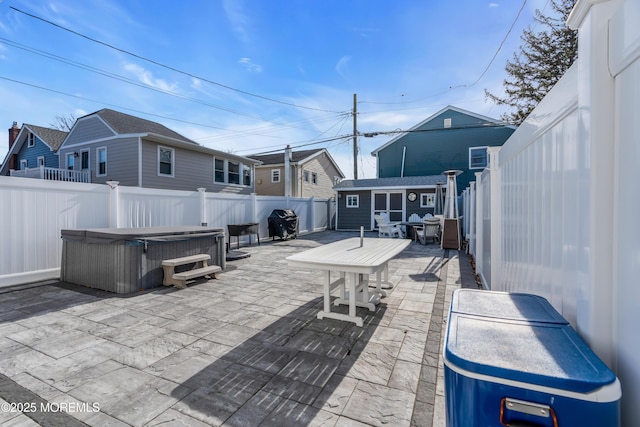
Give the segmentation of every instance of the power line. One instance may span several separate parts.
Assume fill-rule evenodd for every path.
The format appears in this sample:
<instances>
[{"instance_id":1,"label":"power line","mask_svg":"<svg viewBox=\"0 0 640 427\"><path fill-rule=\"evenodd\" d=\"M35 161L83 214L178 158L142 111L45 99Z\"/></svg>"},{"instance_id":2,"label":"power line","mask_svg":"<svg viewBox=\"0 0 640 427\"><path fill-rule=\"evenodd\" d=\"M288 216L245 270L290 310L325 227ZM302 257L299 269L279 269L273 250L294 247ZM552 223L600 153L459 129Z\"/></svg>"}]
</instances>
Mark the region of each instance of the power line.
<instances>
[{"instance_id":1,"label":"power line","mask_svg":"<svg viewBox=\"0 0 640 427\"><path fill-rule=\"evenodd\" d=\"M511 33L521 14L528 0L524 0L515 18L506 34L502 40L488 64L478 78L473 83L451 86L447 89L442 91L417 100L398 102L386 102L364 101L360 101L360 103L377 104L402 104L420 102L449 92L454 89L466 87L467 88L474 86L484 77L495 60L498 54L501 50L504 44Z\"/></svg>"},{"instance_id":2,"label":"power line","mask_svg":"<svg viewBox=\"0 0 640 427\"><path fill-rule=\"evenodd\" d=\"M350 135L345 135L331 138L319 141L312 142L293 146L290 143L291 148L297 148L314 145L334 141L345 139L350 139L354 135L348 134ZM271 154L281 152L283 151L283 149L279 149L277 150L273 150L265 152L258 153L252 154L256 156L259 155Z\"/></svg>"},{"instance_id":3,"label":"power line","mask_svg":"<svg viewBox=\"0 0 640 427\"><path fill-rule=\"evenodd\" d=\"M159 62L135 53L126 50L88 36L79 32L70 29L38 16L24 11L12 6L9 7L18 12L56 27L93 42L153 64L190 77L201 80L214 85L246 95L276 103L298 108L324 112L339 113L338 111L334 111L305 106L278 100L239 89L217 82L196 75Z\"/></svg>"}]
</instances>

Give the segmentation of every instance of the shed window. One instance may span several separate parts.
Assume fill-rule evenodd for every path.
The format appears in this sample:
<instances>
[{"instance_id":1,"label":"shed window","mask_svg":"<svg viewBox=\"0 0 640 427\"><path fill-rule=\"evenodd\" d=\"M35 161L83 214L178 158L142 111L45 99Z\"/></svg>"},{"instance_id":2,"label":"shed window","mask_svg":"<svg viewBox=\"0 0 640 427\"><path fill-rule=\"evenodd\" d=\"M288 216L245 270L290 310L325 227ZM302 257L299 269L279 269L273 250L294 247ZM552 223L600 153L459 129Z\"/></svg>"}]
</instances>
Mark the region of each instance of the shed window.
<instances>
[{"instance_id":1,"label":"shed window","mask_svg":"<svg viewBox=\"0 0 640 427\"><path fill-rule=\"evenodd\" d=\"M430 208L435 206L435 193L421 193L420 196L420 207L423 208Z\"/></svg>"},{"instance_id":2,"label":"shed window","mask_svg":"<svg viewBox=\"0 0 640 427\"><path fill-rule=\"evenodd\" d=\"M359 206L359 195L347 195L346 198L346 207L349 208L358 208Z\"/></svg>"},{"instance_id":3,"label":"shed window","mask_svg":"<svg viewBox=\"0 0 640 427\"><path fill-rule=\"evenodd\" d=\"M488 162L487 155L487 146L481 147L473 147L469 148L469 169L482 169L486 167Z\"/></svg>"}]
</instances>

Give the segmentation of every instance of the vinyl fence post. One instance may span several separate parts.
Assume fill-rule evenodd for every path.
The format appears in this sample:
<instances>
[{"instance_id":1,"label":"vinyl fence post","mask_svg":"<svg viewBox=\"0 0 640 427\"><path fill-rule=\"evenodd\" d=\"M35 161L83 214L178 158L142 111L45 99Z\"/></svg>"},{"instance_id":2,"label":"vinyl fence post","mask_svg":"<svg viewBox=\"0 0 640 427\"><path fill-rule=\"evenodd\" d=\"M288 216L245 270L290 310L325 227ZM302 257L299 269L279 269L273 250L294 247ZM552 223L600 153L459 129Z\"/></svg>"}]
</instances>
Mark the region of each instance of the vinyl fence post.
<instances>
[{"instance_id":1,"label":"vinyl fence post","mask_svg":"<svg viewBox=\"0 0 640 427\"><path fill-rule=\"evenodd\" d=\"M110 187L109 196L109 228L119 228L120 224L119 217L119 181L107 181L106 184Z\"/></svg>"},{"instance_id":2,"label":"vinyl fence post","mask_svg":"<svg viewBox=\"0 0 640 427\"><path fill-rule=\"evenodd\" d=\"M205 194L206 188L197 188L197 190L200 194L199 195L200 219L200 225L204 227L208 225L207 219L206 204L206 196Z\"/></svg>"}]
</instances>

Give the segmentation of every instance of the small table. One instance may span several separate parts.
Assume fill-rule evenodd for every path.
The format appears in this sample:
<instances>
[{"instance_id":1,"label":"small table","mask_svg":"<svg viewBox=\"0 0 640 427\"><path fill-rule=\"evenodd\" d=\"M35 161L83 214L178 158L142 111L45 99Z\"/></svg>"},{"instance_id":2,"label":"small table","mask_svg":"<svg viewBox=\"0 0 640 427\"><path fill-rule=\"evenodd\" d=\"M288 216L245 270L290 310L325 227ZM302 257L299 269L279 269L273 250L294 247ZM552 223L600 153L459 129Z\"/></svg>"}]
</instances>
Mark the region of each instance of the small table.
<instances>
[{"instance_id":1,"label":"small table","mask_svg":"<svg viewBox=\"0 0 640 427\"><path fill-rule=\"evenodd\" d=\"M406 228L405 237L412 240L415 240L415 236L414 227L419 227L423 226L423 222L401 222L400 225Z\"/></svg>"},{"instance_id":2,"label":"small table","mask_svg":"<svg viewBox=\"0 0 640 427\"><path fill-rule=\"evenodd\" d=\"M259 230L259 223L247 223L243 224L227 224L228 229L229 239L229 246L231 246L231 237L236 235L237 239L237 248L240 248L239 242L240 236L245 235L249 235L249 245L251 245L251 235L256 233L257 237L258 245L260 245Z\"/></svg>"},{"instance_id":3,"label":"small table","mask_svg":"<svg viewBox=\"0 0 640 427\"><path fill-rule=\"evenodd\" d=\"M390 239L368 238L361 239L364 245L360 246L361 238L350 238L318 247L287 257L288 265L294 267L301 267L324 271L325 276L324 287L324 310L317 314L317 319L330 318L353 322L358 326L363 327L363 318L356 316L356 306L365 307L371 311L375 311L375 305L379 302L380 296L386 296L386 292L382 288L382 282L392 286L388 279L388 262L407 247L411 242L406 239ZM332 289L340 288L340 296L333 304L338 305L349 305L349 315L331 311L330 297ZM373 295L369 295L369 274L376 274L376 290ZM338 272L340 277L332 283L331 278L331 271ZM347 281L346 274L352 276L351 280ZM384 281L382 277L384 272Z\"/></svg>"}]
</instances>

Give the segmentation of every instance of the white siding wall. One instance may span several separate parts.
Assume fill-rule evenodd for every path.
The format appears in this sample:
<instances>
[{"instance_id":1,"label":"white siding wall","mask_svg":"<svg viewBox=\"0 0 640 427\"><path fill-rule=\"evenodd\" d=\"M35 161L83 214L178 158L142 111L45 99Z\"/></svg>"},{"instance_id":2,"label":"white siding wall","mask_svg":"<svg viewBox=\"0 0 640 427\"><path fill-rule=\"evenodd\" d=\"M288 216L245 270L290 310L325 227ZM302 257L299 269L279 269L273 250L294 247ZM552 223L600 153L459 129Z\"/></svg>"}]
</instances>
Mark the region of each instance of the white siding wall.
<instances>
[{"instance_id":1,"label":"white siding wall","mask_svg":"<svg viewBox=\"0 0 640 427\"><path fill-rule=\"evenodd\" d=\"M640 39L640 3L636 0L578 1L568 23L579 29L579 53L577 61L499 151L496 165L491 164L489 187L484 176L477 182L477 219L476 265L486 268L483 251L490 250L491 289L532 293L546 297L567 318L596 353L614 370L622 384L622 425L636 425L640 415L640 344L638 329L640 322L640 257L638 213L640 209ZM487 199L481 196L484 190L490 192L490 237L481 231L480 211Z\"/></svg>"}]
</instances>

